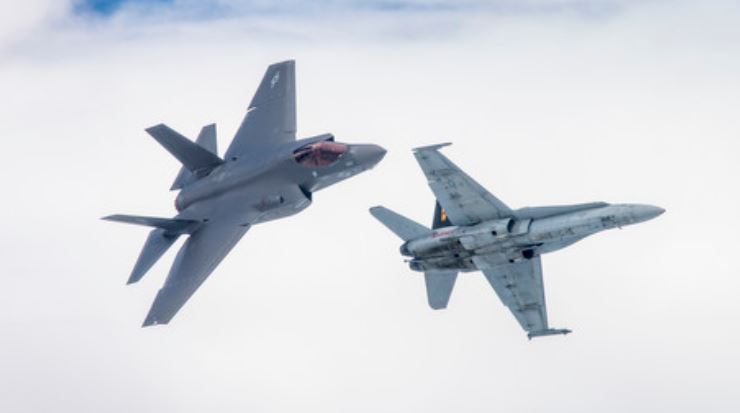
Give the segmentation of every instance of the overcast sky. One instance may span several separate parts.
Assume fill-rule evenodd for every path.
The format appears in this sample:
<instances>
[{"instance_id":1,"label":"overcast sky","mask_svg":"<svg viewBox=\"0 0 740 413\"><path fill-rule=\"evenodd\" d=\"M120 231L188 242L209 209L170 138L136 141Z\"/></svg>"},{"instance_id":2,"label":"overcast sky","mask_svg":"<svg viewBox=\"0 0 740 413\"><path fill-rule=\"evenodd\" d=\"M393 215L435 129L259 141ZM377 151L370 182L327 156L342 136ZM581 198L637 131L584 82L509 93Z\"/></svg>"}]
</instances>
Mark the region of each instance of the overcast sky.
<instances>
[{"instance_id":1,"label":"overcast sky","mask_svg":"<svg viewBox=\"0 0 740 413\"><path fill-rule=\"evenodd\" d=\"M312 411L321 412L509 412L740 411L740 358L738 232L740 125L740 4L733 1L582 1L578 0L464 1L441 0L273 2L257 0L75 2L55 0L1 1L0 8L0 134L3 144L0 248L3 264L0 294L0 412ZM148 231L98 220L114 212L172 217L175 193L167 191L180 165L143 131L162 121L192 138L205 123L217 122L221 149L231 140L267 64L292 58L297 60L298 130L302 137L331 131L343 142L381 144L390 152L375 169L316 194L312 207L297 216L253 228L169 326L139 328L174 257L174 248L135 286L124 285ZM529 340L479 272L461 275L447 310L435 312L427 307L422 276L409 270L398 253L399 240L367 214L368 206L382 204L426 224L431 221L434 200L410 151L413 146L452 141L445 154L511 207L596 201L645 203L663 206L668 212L651 222L600 234L542 259L550 325L574 330L572 335Z\"/></svg>"}]
</instances>

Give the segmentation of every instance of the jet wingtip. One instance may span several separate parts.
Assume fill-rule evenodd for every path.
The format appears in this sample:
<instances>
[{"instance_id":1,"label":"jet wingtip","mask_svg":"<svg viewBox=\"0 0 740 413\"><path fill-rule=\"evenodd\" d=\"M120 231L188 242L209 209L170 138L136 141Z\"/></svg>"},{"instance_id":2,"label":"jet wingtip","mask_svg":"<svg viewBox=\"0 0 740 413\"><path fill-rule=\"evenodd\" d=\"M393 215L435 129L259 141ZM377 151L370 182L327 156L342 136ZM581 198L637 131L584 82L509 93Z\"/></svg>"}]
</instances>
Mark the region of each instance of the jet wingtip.
<instances>
[{"instance_id":1,"label":"jet wingtip","mask_svg":"<svg viewBox=\"0 0 740 413\"><path fill-rule=\"evenodd\" d=\"M447 146L453 145L452 144L451 142L444 142L446 143L442 143L424 146L413 148L412 151L417 152L427 150L437 150Z\"/></svg>"},{"instance_id":2,"label":"jet wingtip","mask_svg":"<svg viewBox=\"0 0 740 413\"><path fill-rule=\"evenodd\" d=\"M131 285L136 283L141 280L141 279L145 273L138 268L135 268L126 282L126 285Z\"/></svg>"},{"instance_id":3,"label":"jet wingtip","mask_svg":"<svg viewBox=\"0 0 740 413\"><path fill-rule=\"evenodd\" d=\"M151 134L152 132L167 126L165 124L160 122L161 123L156 124L146 128L145 129L146 132Z\"/></svg>"},{"instance_id":4,"label":"jet wingtip","mask_svg":"<svg viewBox=\"0 0 740 413\"><path fill-rule=\"evenodd\" d=\"M142 325L142 328L160 325L165 325L169 323L167 322L158 320L157 318L150 315L145 320Z\"/></svg>"}]
</instances>

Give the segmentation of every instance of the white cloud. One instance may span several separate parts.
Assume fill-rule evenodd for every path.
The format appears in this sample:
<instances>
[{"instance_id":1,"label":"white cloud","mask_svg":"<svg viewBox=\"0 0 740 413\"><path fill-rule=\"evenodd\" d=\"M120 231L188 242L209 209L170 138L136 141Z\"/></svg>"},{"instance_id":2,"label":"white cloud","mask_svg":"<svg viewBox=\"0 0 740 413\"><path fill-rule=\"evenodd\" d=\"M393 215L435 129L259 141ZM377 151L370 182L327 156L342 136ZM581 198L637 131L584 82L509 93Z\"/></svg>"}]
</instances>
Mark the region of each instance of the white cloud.
<instances>
[{"instance_id":1,"label":"white cloud","mask_svg":"<svg viewBox=\"0 0 740 413\"><path fill-rule=\"evenodd\" d=\"M586 19L574 13L519 15L455 12L423 13L334 13L318 16L250 16L212 21L138 22L126 13L101 22L41 10L1 41L8 46L0 59L0 131L4 144L2 217L3 286L0 290L0 411L297 411L607 411L737 411L734 378L740 362L735 352L740 340L734 317L740 309L734 231L740 224L737 214L739 72L737 5L719 2L633 5L607 19ZM96 220L112 212L172 215L172 194L165 192L177 171L177 163L142 131L161 120L191 136L202 124L217 121L222 148L232 136L266 64L290 57L297 58L300 135L329 131L348 142L378 142L390 152L375 170L317 194L315 204L299 216L254 228L169 327L138 328L174 255L169 253L138 286L123 286L146 231ZM543 259L551 324L574 329L573 335L529 342L479 274L462 275L446 312L427 310L422 280L401 262L397 240L368 216L367 206L382 203L423 222L431 217L433 199L408 149L420 144L454 140L447 154L511 206L591 201L642 202L664 206L669 212L647 224L606 233Z\"/></svg>"},{"instance_id":2,"label":"white cloud","mask_svg":"<svg viewBox=\"0 0 740 413\"><path fill-rule=\"evenodd\" d=\"M57 18L66 14L67 10L67 3L63 1L34 0L20 2L6 1L0 2L0 52L5 45L21 41L28 35L34 31Z\"/></svg>"}]
</instances>

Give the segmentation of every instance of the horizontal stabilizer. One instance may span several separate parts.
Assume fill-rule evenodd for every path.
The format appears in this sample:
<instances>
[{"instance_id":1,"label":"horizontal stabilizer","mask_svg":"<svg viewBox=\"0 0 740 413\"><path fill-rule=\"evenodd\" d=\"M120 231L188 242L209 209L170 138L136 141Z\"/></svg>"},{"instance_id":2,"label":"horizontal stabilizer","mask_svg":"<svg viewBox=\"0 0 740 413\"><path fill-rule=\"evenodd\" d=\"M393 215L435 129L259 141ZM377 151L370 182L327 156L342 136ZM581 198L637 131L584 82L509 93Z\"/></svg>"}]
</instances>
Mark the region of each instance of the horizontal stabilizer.
<instances>
[{"instance_id":1,"label":"horizontal stabilizer","mask_svg":"<svg viewBox=\"0 0 740 413\"><path fill-rule=\"evenodd\" d=\"M528 337L530 340L534 337L537 337L553 335L566 335L572 332L571 330L567 329L548 329L546 330L535 331L531 331L528 333Z\"/></svg>"},{"instance_id":2,"label":"horizontal stabilizer","mask_svg":"<svg viewBox=\"0 0 740 413\"><path fill-rule=\"evenodd\" d=\"M200 225L199 221L179 219L175 219L152 217L143 216L123 215L118 214L104 217L103 220L126 223L154 227L164 229L166 235L173 235L190 234Z\"/></svg>"},{"instance_id":3,"label":"horizontal stabilizer","mask_svg":"<svg viewBox=\"0 0 740 413\"><path fill-rule=\"evenodd\" d=\"M425 273L425 280L428 302L431 308L436 310L446 308L457 277L457 272L453 271L430 271Z\"/></svg>"},{"instance_id":4,"label":"horizontal stabilizer","mask_svg":"<svg viewBox=\"0 0 740 413\"><path fill-rule=\"evenodd\" d=\"M431 230L424 226L418 223L392 211L382 206L370 207L370 213L384 225L398 236L404 240L409 240L431 235Z\"/></svg>"},{"instance_id":5,"label":"horizontal stabilizer","mask_svg":"<svg viewBox=\"0 0 740 413\"><path fill-rule=\"evenodd\" d=\"M217 143L216 124L211 124L203 127L200 132L195 142L199 146L216 155L218 154L217 149ZM171 190L181 189L182 188L197 180L199 176L191 172L187 167L183 166L180 170L175 180L170 189Z\"/></svg>"},{"instance_id":6,"label":"horizontal stabilizer","mask_svg":"<svg viewBox=\"0 0 740 413\"><path fill-rule=\"evenodd\" d=\"M195 143L189 140L164 124L160 124L149 128L145 130L158 142L176 158L190 171L196 174L206 174L224 161L215 154Z\"/></svg>"},{"instance_id":7,"label":"horizontal stabilizer","mask_svg":"<svg viewBox=\"0 0 740 413\"><path fill-rule=\"evenodd\" d=\"M139 281L148 271L174 243L178 238L180 234L171 235L167 235L165 230L161 228L155 228L150 233L128 280L126 284L131 284Z\"/></svg>"}]
</instances>

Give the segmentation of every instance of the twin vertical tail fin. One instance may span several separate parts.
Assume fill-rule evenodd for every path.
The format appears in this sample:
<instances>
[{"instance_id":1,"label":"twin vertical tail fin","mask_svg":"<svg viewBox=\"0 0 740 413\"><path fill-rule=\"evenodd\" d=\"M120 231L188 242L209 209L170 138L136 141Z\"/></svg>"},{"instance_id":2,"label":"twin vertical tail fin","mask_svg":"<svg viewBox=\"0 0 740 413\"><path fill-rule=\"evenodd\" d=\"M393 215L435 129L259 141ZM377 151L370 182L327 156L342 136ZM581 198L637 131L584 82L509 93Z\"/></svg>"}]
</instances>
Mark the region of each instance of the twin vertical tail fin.
<instances>
[{"instance_id":1,"label":"twin vertical tail fin","mask_svg":"<svg viewBox=\"0 0 740 413\"><path fill-rule=\"evenodd\" d=\"M179 189L207 175L214 169L225 162L216 154L217 149L215 124L208 125L203 127L196 142L193 142L164 124L160 124L146 129L151 136L184 165L172 186L170 190Z\"/></svg>"},{"instance_id":2,"label":"twin vertical tail fin","mask_svg":"<svg viewBox=\"0 0 740 413\"><path fill-rule=\"evenodd\" d=\"M215 124L204 126L195 143L163 124L159 124L146 130L152 137L181 162L183 165L170 190L180 189L207 175L224 162L217 154L216 128ZM125 215L112 215L102 218L106 220L155 227L149 234L135 265L128 280L128 284L138 282L175 242L182 234L191 234L200 226L200 222L191 220Z\"/></svg>"},{"instance_id":3,"label":"twin vertical tail fin","mask_svg":"<svg viewBox=\"0 0 740 413\"><path fill-rule=\"evenodd\" d=\"M179 219L173 219L126 215L113 215L102 218L103 220L155 227L150 233L129 277L127 284L131 284L139 281L148 271L164 254L174 243L178 239L180 235L193 233L200 225L200 222L191 220Z\"/></svg>"},{"instance_id":4,"label":"twin vertical tail fin","mask_svg":"<svg viewBox=\"0 0 740 413\"><path fill-rule=\"evenodd\" d=\"M402 239L407 241L432 235L432 230L418 223L379 205L370 209L370 213L384 225ZM425 272L425 283L428 303L431 308L436 310L446 308L457 277L457 271L443 270ZM451 225L440 205L437 202L435 213L433 228L439 228Z\"/></svg>"},{"instance_id":5,"label":"twin vertical tail fin","mask_svg":"<svg viewBox=\"0 0 740 413\"><path fill-rule=\"evenodd\" d=\"M425 274L425 280L428 302L429 305L432 309L437 310L446 308L448 303L458 275L457 271L427 271Z\"/></svg>"},{"instance_id":6,"label":"twin vertical tail fin","mask_svg":"<svg viewBox=\"0 0 740 413\"><path fill-rule=\"evenodd\" d=\"M179 238L179 234L173 235L168 235L164 229L158 228L151 231L143 247L126 284L132 284L138 282L164 254L174 243Z\"/></svg>"},{"instance_id":7,"label":"twin vertical tail fin","mask_svg":"<svg viewBox=\"0 0 740 413\"><path fill-rule=\"evenodd\" d=\"M438 201L435 204L435 209L432 227L432 229L436 229L450 226L454 225L450 222L445 210L441 206Z\"/></svg>"}]
</instances>

